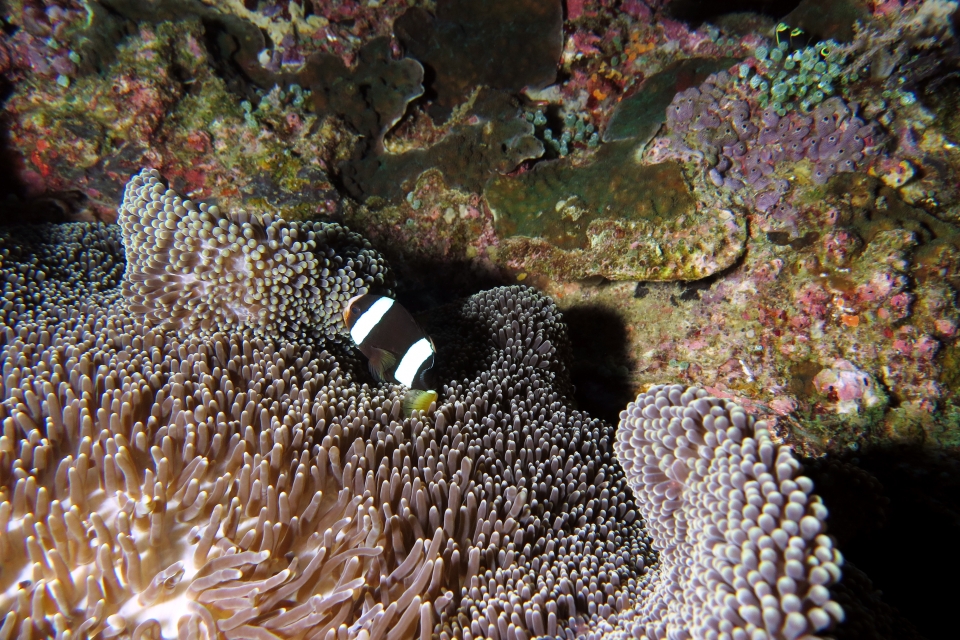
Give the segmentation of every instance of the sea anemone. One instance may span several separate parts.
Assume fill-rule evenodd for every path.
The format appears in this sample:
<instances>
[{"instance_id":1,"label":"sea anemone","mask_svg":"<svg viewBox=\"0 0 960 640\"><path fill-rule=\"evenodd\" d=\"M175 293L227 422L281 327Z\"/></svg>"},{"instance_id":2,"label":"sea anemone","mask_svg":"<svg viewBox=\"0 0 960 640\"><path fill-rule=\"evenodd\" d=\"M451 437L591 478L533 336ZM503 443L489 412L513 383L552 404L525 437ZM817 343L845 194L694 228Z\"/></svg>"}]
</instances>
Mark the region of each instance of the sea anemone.
<instances>
[{"instance_id":1,"label":"sea anemone","mask_svg":"<svg viewBox=\"0 0 960 640\"><path fill-rule=\"evenodd\" d=\"M688 628L695 637L793 638L827 628L844 616L829 589L839 578L840 558L822 528L826 513L787 447L774 447L764 428L735 405L683 387L656 387L625 410L615 451L613 427L572 408L568 340L560 313L550 299L524 286L492 289L434 311L427 325L438 345L439 401L427 411L401 416L401 386L364 384L366 373L337 337L336 305L348 294L389 278L378 254L341 228L228 215L178 199L149 171L131 181L121 215L127 266L115 228L80 223L0 232L3 362L0 413L0 610L0 636L252 638L519 638L629 633L659 639ZM264 260L244 275L249 289L272 293L248 302L220 263L255 260ZM273 294L321 286L315 301L305 296L266 304ZM283 263L315 284L283 282ZM215 310L231 304L258 310L245 316Z\"/></svg>"},{"instance_id":2,"label":"sea anemone","mask_svg":"<svg viewBox=\"0 0 960 640\"><path fill-rule=\"evenodd\" d=\"M621 414L616 450L662 562L651 593L624 624L638 637L749 638L808 638L844 620L844 610L831 596L830 587L840 581L842 557L825 532L826 508L813 492L813 481L800 474L800 465L788 446L774 446L764 422L756 420L733 402L709 396L705 390L692 387L658 385L641 394Z\"/></svg>"},{"instance_id":3,"label":"sea anemone","mask_svg":"<svg viewBox=\"0 0 960 640\"><path fill-rule=\"evenodd\" d=\"M246 335L295 337L303 334L334 336L342 331L342 312L347 300L374 287L384 288L385 262L361 236L332 223L286 221L267 214L222 214L217 206L197 205L163 185L158 172L149 169L130 179L118 214L128 263L123 290L132 313L143 315L152 327L182 330L185 334L208 335L216 331L234 331Z\"/></svg>"}]
</instances>

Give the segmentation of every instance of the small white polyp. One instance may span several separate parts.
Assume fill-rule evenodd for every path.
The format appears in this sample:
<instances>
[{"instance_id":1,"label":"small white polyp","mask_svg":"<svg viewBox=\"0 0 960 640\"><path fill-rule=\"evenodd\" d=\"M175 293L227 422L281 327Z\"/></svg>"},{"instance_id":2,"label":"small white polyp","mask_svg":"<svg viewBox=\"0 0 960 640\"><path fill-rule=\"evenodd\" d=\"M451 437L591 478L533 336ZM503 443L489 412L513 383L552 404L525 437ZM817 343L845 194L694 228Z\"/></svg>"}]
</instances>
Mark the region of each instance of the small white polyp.
<instances>
[{"instance_id":1,"label":"small white polyp","mask_svg":"<svg viewBox=\"0 0 960 640\"><path fill-rule=\"evenodd\" d=\"M395 376L398 382L406 386L411 387L415 376L421 365L432 355L433 351L431 344L426 338L421 338L407 350L396 369Z\"/></svg>"},{"instance_id":2,"label":"small white polyp","mask_svg":"<svg viewBox=\"0 0 960 640\"><path fill-rule=\"evenodd\" d=\"M389 298L383 297L375 302L367 311L360 316L350 332L352 340L359 346L362 342L375 327L392 306L395 301Z\"/></svg>"}]
</instances>

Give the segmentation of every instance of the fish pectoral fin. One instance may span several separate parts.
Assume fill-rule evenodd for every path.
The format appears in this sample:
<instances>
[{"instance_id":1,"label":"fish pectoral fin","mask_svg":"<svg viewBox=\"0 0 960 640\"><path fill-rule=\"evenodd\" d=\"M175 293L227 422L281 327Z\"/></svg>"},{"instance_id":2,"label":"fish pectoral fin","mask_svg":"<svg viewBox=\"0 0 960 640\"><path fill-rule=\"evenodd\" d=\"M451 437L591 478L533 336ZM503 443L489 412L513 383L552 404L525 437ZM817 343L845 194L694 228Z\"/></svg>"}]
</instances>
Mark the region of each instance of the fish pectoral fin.
<instances>
[{"instance_id":1,"label":"fish pectoral fin","mask_svg":"<svg viewBox=\"0 0 960 640\"><path fill-rule=\"evenodd\" d=\"M371 375L379 382L387 382L387 377L386 373L392 369L397 363L397 358L395 354L387 350L376 348L372 348L372 352L369 358L368 365Z\"/></svg>"}]
</instances>

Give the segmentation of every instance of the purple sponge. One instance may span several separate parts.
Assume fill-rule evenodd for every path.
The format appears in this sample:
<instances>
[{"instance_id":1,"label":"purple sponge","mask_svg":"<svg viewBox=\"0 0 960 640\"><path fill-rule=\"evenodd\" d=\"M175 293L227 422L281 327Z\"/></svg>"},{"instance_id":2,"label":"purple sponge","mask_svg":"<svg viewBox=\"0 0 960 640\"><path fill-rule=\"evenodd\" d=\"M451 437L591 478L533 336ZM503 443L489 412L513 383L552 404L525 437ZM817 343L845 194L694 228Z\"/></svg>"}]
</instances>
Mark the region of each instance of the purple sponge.
<instances>
[{"instance_id":1,"label":"purple sponge","mask_svg":"<svg viewBox=\"0 0 960 640\"><path fill-rule=\"evenodd\" d=\"M872 129L856 116L857 106L835 96L826 100L808 115L795 111L781 117L772 107L750 109L756 98L755 91L736 81L727 73L718 73L711 76L697 88L690 88L676 94L667 111L667 122L673 149L700 158L707 163L706 178L716 187L733 191L745 188L752 193L754 205L761 211L768 211L782 201L787 189L780 186L781 181L773 181L773 173L786 162L797 163L807 159L814 163L812 180L821 185L837 172L854 171L860 168Z\"/></svg>"}]
</instances>

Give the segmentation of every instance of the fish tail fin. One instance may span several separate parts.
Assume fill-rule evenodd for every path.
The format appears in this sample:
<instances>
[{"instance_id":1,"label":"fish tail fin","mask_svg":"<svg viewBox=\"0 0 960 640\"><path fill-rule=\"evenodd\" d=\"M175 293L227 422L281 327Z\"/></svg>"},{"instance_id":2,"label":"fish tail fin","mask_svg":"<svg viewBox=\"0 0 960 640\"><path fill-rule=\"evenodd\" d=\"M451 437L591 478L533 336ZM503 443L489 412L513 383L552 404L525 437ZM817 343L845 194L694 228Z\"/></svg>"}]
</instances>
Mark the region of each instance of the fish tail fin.
<instances>
[{"instance_id":1,"label":"fish tail fin","mask_svg":"<svg viewBox=\"0 0 960 640\"><path fill-rule=\"evenodd\" d=\"M414 411L427 411L438 398L436 391L430 390L425 391L423 390L410 389L405 394L403 400L403 416L410 417Z\"/></svg>"}]
</instances>

